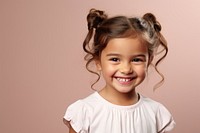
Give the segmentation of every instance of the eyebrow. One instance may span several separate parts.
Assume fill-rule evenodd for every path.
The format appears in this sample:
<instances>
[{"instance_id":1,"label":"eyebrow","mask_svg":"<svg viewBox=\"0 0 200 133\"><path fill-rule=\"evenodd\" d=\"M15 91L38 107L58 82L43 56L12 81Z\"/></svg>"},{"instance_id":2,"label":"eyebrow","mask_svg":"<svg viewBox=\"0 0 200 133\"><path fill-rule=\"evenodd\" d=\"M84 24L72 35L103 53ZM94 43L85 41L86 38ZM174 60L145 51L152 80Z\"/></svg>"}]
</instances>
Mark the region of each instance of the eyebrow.
<instances>
[{"instance_id":1,"label":"eyebrow","mask_svg":"<svg viewBox=\"0 0 200 133\"><path fill-rule=\"evenodd\" d=\"M120 54L114 53L110 53L105 56L122 56ZM140 56L138 57L144 57L145 59L146 55L144 54L136 54L131 56L136 57Z\"/></svg>"},{"instance_id":2,"label":"eyebrow","mask_svg":"<svg viewBox=\"0 0 200 133\"><path fill-rule=\"evenodd\" d=\"M105 56L120 56L120 54L114 53L110 53Z\"/></svg>"}]
</instances>

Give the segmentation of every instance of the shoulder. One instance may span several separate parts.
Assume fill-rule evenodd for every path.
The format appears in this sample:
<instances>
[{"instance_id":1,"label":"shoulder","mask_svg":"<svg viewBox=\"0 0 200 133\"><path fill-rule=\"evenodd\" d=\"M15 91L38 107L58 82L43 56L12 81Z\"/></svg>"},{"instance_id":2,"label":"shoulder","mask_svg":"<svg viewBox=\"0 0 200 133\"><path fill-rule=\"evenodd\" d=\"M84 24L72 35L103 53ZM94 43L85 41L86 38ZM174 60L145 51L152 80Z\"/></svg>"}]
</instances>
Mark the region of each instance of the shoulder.
<instances>
[{"instance_id":1,"label":"shoulder","mask_svg":"<svg viewBox=\"0 0 200 133\"><path fill-rule=\"evenodd\" d=\"M143 105L147 107L148 108L149 108L154 111L155 115L158 117L162 116L163 117L167 116L170 117L171 117L171 112L170 114L169 110L165 107L166 106L161 103L150 98L143 96L141 96L142 98Z\"/></svg>"},{"instance_id":2,"label":"shoulder","mask_svg":"<svg viewBox=\"0 0 200 133\"><path fill-rule=\"evenodd\" d=\"M89 125L90 118L93 111L93 108L96 104L93 103L98 100L95 100L95 93L94 93L83 99L78 100L70 105L68 107L64 115L64 121L66 121L70 123L70 125L68 124L70 126L77 132L84 129L84 130L88 130L87 129Z\"/></svg>"},{"instance_id":3,"label":"shoulder","mask_svg":"<svg viewBox=\"0 0 200 133\"><path fill-rule=\"evenodd\" d=\"M67 111L68 112L72 113L73 111L73 113L84 112L91 110L97 101L97 99L95 95L96 95L96 93L92 93L94 94L91 94L85 98L81 99L78 100L68 106Z\"/></svg>"},{"instance_id":4,"label":"shoulder","mask_svg":"<svg viewBox=\"0 0 200 133\"><path fill-rule=\"evenodd\" d=\"M157 128L159 132L160 133L164 133L164 132L172 130L174 128L175 124L173 117L168 109L162 104L161 103L154 100L153 99L142 96L143 102L143 104L152 110L155 114L155 116Z\"/></svg>"},{"instance_id":5,"label":"shoulder","mask_svg":"<svg viewBox=\"0 0 200 133\"><path fill-rule=\"evenodd\" d=\"M164 105L148 97L146 97L142 95L140 95L142 102L144 106L151 109L156 113L159 108L163 106L164 106Z\"/></svg>"}]
</instances>

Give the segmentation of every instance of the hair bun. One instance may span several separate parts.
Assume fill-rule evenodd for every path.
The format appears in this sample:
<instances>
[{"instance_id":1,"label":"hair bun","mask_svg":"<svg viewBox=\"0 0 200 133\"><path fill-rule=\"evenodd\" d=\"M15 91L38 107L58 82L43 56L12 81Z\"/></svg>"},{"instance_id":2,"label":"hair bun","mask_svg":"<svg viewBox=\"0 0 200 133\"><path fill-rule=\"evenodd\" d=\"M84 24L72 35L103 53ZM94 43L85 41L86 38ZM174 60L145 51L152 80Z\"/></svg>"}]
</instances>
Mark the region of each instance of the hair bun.
<instances>
[{"instance_id":1,"label":"hair bun","mask_svg":"<svg viewBox=\"0 0 200 133\"><path fill-rule=\"evenodd\" d=\"M153 25L154 30L155 28L155 31L160 32L161 30L161 26L159 22L157 21L155 16L151 13L147 13L143 16L143 20L144 19L147 21L151 22Z\"/></svg>"},{"instance_id":2,"label":"hair bun","mask_svg":"<svg viewBox=\"0 0 200 133\"><path fill-rule=\"evenodd\" d=\"M97 28L99 25L99 24L103 23L101 22L107 18L107 15L103 13L105 12L103 11L97 10L93 8L89 11L88 17L87 15L88 29L89 30L93 28Z\"/></svg>"}]
</instances>

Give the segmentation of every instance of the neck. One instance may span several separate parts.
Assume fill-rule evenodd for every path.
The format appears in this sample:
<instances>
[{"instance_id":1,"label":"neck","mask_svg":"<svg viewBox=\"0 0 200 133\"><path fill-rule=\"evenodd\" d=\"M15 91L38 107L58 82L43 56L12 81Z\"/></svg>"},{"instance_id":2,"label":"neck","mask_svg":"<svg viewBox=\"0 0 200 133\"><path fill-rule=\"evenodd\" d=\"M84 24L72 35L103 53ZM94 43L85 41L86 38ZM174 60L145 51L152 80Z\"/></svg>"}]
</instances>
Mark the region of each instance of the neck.
<instances>
[{"instance_id":1,"label":"neck","mask_svg":"<svg viewBox=\"0 0 200 133\"><path fill-rule=\"evenodd\" d=\"M112 103L118 105L125 106L132 105L136 103L137 103L137 102L139 98L138 99L138 95L135 90L134 88L131 92L125 93L117 92L119 91L115 90L107 89L106 87L102 89L99 93L103 98Z\"/></svg>"}]
</instances>

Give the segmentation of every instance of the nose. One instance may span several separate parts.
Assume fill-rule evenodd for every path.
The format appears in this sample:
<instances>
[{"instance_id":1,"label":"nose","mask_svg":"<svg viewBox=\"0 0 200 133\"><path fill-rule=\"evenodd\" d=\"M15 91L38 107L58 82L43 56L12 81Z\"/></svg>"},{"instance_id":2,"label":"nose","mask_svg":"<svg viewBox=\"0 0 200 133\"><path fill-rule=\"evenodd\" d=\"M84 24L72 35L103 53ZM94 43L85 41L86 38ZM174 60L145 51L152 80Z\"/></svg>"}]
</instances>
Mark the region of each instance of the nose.
<instances>
[{"instance_id":1,"label":"nose","mask_svg":"<svg viewBox=\"0 0 200 133\"><path fill-rule=\"evenodd\" d=\"M120 72L124 74L129 74L133 73L133 69L131 64L129 63L124 63L121 65Z\"/></svg>"}]
</instances>

